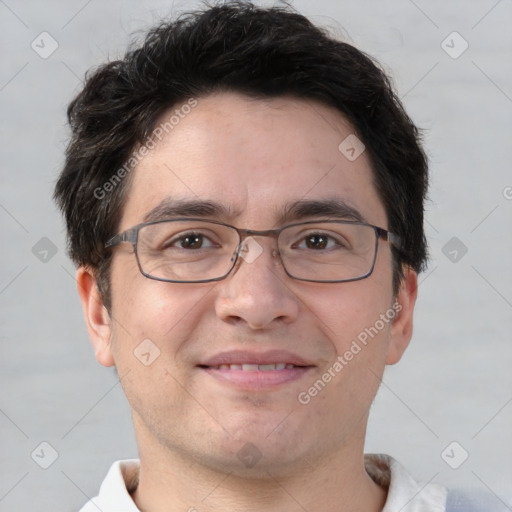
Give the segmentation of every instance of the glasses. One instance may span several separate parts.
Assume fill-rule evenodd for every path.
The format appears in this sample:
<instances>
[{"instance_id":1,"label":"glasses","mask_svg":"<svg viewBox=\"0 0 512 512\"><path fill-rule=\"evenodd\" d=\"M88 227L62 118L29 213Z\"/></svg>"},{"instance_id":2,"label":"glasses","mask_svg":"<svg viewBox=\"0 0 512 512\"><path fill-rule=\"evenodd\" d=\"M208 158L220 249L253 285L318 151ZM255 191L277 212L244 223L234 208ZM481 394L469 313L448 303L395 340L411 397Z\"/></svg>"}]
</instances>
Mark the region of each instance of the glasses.
<instances>
[{"instance_id":1,"label":"glasses","mask_svg":"<svg viewBox=\"0 0 512 512\"><path fill-rule=\"evenodd\" d=\"M298 280L325 283L338 283L363 279L371 275L375 265L379 238L399 246L399 237L382 228L361 222L330 220L305 222L287 225L277 229L260 231L237 228L219 221L190 218L179 218L139 224L111 238L105 245L106 250L125 242L132 243L140 271L145 277L161 281L180 283L202 283L221 280L227 277L236 265L240 257L250 263L262 252L262 248L253 237L273 237L276 241L278 254L287 275Z\"/></svg>"}]
</instances>

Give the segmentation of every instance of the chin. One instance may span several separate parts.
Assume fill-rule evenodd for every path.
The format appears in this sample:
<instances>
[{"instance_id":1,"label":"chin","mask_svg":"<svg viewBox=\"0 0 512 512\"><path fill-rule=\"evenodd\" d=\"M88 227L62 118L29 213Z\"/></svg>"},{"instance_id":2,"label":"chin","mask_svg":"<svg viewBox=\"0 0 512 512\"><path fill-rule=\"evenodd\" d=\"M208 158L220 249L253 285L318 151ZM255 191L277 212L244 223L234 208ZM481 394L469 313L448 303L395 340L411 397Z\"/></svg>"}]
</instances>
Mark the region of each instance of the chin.
<instances>
[{"instance_id":1,"label":"chin","mask_svg":"<svg viewBox=\"0 0 512 512\"><path fill-rule=\"evenodd\" d=\"M305 463L319 447L319 439L309 439L308 432L300 430L297 425L291 425L284 420L289 412L274 413L270 414L253 414L242 418L236 414L224 423L229 433L223 431L216 436L212 434L208 436L212 441L215 451L208 454L204 452L200 456L203 463L213 469L240 476L262 479L268 479L271 475L284 477L297 470L301 462L306 468L311 466Z\"/></svg>"}]
</instances>

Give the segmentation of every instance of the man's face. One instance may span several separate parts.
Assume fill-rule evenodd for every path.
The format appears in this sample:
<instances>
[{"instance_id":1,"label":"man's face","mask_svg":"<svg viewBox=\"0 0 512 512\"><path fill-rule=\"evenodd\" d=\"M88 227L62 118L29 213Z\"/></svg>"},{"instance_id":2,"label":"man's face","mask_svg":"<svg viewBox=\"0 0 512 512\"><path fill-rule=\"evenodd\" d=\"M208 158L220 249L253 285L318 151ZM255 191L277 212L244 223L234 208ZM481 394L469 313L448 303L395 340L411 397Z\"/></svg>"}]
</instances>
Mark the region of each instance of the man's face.
<instances>
[{"instance_id":1,"label":"man's face","mask_svg":"<svg viewBox=\"0 0 512 512\"><path fill-rule=\"evenodd\" d=\"M211 468L242 472L250 465L244 455L260 459L251 471L285 472L292 465L306 466L340 451L362 446L368 412L385 365L398 360L410 337L411 297L394 321L382 321L382 315L393 316L392 267L390 244L380 239L374 271L366 280L331 284L298 281L288 277L273 252L275 239L255 237L263 252L251 263L244 259L224 281L189 284L166 283L146 278L140 272L130 243L115 247L111 271L112 323L101 339L94 340L101 363L115 364L132 409L140 452L166 447L174 453L187 454ZM365 152L352 162L337 148L354 130L341 114L320 104L285 98L255 101L239 95L225 93L198 99L198 104L137 164L118 231L140 224L156 206L185 200L214 202L237 214L208 217L243 228L263 230L281 227L283 209L296 202L337 200L358 211L365 221L387 229L387 217L372 181L372 172ZM289 368L240 374L245 370L208 368L208 363L217 356L247 361L275 359L274 363L300 363L303 368ZM365 329L372 332L358 352L353 343ZM287 222L317 220L314 214L301 219L287 218ZM142 364L159 353L150 365ZM146 355L140 358L142 340ZM413 292L400 291L399 298ZM161 120L170 118L171 110Z\"/></svg>"}]
</instances>

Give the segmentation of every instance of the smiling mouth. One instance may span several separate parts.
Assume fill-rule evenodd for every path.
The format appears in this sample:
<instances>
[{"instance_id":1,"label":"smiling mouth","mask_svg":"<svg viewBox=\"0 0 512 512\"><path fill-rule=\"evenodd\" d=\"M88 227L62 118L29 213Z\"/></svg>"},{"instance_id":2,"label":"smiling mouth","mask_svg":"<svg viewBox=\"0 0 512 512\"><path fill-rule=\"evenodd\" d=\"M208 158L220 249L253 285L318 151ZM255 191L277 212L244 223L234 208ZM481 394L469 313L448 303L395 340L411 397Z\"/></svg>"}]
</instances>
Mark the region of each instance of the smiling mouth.
<instances>
[{"instance_id":1,"label":"smiling mouth","mask_svg":"<svg viewBox=\"0 0 512 512\"><path fill-rule=\"evenodd\" d=\"M315 366L307 365L297 365L290 363L281 362L260 364L252 363L240 363L211 365L200 365L197 367L222 385L245 392L251 391L258 392L276 390L282 386L304 378Z\"/></svg>"}]
</instances>

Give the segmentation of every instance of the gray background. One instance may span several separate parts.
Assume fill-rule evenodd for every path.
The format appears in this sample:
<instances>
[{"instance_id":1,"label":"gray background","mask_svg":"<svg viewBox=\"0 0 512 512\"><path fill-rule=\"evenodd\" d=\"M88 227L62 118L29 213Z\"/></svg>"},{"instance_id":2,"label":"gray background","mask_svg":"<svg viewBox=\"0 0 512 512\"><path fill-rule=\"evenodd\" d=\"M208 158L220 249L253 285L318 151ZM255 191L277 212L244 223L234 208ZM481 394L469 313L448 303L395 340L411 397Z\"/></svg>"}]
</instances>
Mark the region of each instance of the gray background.
<instances>
[{"instance_id":1,"label":"gray background","mask_svg":"<svg viewBox=\"0 0 512 512\"><path fill-rule=\"evenodd\" d=\"M301 0L293 3L301 12L378 58L393 76L398 91L415 122L425 130L425 141L431 162L432 182L426 225L433 257L428 271L422 275L413 342L399 365L388 368L371 416L366 451L388 453L399 459L416 478L456 486L488 488L503 500L511 499L512 465L512 342L510 332L512 324L512 189L511 156L512 72L512 4L511 0L447 1L406 0L368 1ZM67 134L65 110L87 69L122 54L132 33L146 29L158 19L192 7L196 2L74 0L69 2L0 0L2 65L0 69L1 147L0 219L2 240L0 274L1 375L0 412L1 452L0 511L76 511L87 498L95 494L112 460L137 456L128 407L114 371L97 365L87 335L74 282L74 269L66 254L62 221L50 197L63 157ZM58 49L45 60L31 48L32 40L48 52L51 43L44 31L57 41ZM470 457L455 470L440 455L453 440L458 443L447 459L453 466L461 462L464 448ZM38 446L45 440L59 455L46 471L39 466L53 461L51 448ZM470 46L459 57L464 41L450 33L457 31Z\"/></svg>"}]
</instances>

